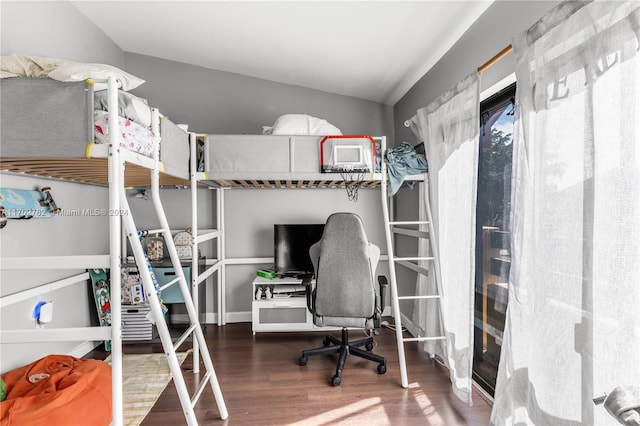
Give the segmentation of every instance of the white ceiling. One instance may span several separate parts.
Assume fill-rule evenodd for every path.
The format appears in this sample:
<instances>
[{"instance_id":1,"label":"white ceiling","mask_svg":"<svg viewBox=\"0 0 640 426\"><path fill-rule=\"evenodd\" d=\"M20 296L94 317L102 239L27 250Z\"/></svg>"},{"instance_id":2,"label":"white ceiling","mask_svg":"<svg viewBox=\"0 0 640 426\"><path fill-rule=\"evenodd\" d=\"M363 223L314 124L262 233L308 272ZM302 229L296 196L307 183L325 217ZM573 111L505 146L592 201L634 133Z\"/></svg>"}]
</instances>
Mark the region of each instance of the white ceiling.
<instances>
[{"instance_id":1,"label":"white ceiling","mask_svg":"<svg viewBox=\"0 0 640 426\"><path fill-rule=\"evenodd\" d=\"M452 1L209 1L72 1L79 11L98 26L124 51L330 92L393 105L441 58L488 7L494 0Z\"/></svg>"}]
</instances>

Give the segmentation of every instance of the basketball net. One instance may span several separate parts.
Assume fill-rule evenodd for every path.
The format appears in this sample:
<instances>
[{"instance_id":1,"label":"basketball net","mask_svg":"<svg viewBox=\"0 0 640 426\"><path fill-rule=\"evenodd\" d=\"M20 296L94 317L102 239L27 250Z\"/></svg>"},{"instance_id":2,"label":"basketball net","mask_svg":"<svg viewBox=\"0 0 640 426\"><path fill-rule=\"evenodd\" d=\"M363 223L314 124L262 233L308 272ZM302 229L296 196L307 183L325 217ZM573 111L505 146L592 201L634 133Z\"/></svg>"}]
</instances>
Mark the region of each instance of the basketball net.
<instances>
[{"instance_id":1,"label":"basketball net","mask_svg":"<svg viewBox=\"0 0 640 426\"><path fill-rule=\"evenodd\" d=\"M367 172L360 171L356 172L352 170L346 169L339 169L339 173L344 183L345 189L347 193L349 201L358 202L358 191L360 187L364 184L364 177L366 176Z\"/></svg>"}]
</instances>

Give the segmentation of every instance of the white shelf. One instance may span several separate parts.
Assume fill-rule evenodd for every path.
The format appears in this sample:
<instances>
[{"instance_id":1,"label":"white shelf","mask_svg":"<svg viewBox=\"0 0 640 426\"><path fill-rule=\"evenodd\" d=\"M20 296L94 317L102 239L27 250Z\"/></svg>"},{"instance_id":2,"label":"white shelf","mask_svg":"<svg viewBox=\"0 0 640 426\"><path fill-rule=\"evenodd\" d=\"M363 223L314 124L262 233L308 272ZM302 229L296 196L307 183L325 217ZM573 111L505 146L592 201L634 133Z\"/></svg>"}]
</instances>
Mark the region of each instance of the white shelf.
<instances>
[{"instance_id":1,"label":"white shelf","mask_svg":"<svg viewBox=\"0 0 640 426\"><path fill-rule=\"evenodd\" d=\"M312 317L306 306L306 297L295 296L287 297L273 297L273 288L282 285L301 285L303 280L289 277L269 279L257 276L252 283L252 330L254 335L258 332L308 331L313 330L313 322ZM268 293L271 298L266 298L256 299L256 291L261 287L272 290Z\"/></svg>"},{"instance_id":2,"label":"white shelf","mask_svg":"<svg viewBox=\"0 0 640 426\"><path fill-rule=\"evenodd\" d=\"M272 298L256 299L256 291L258 287L268 286L272 289L279 285L292 285L299 286L303 284L301 279L288 277L269 279L261 277L256 277L252 284L252 330L254 335L259 332L289 332L316 331L320 330L327 331L337 329L333 327L318 327L313 324L313 317L307 307L307 296L293 295L289 297L277 297L272 294Z\"/></svg>"}]
</instances>

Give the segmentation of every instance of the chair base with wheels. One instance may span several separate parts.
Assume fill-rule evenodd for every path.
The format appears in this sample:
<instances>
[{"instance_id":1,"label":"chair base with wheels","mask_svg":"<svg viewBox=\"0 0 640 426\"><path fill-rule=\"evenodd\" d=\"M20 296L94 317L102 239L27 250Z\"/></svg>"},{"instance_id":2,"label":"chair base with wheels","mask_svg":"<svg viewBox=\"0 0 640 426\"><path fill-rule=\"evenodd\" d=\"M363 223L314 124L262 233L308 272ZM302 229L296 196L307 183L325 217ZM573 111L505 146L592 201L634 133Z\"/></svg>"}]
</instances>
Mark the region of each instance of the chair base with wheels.
<instances>
[{"instance_id":1,"label":"chair base with wheels","mask_svg":"<svg viewBox=\"0 0 640 426\"><path fill-rule=\"evenodd\" d=\"M327 354L340 353L335 375L331 378L330 383L333 386L339 386L341 382L342 373L347 356L350 354L379 363L376 371L380 374L386 373L387 368L385 358L379 355L370 352L374 346L373 336L349 342L348 337L348 328L342 328L342 341L331 335L326 336L323 342L323 347L303 351L302 355L299 359L299 365L304 366L307 362L307 358L311 356ZM361 349L363 346L365 350Z\"/></svg>"}]
</instances>

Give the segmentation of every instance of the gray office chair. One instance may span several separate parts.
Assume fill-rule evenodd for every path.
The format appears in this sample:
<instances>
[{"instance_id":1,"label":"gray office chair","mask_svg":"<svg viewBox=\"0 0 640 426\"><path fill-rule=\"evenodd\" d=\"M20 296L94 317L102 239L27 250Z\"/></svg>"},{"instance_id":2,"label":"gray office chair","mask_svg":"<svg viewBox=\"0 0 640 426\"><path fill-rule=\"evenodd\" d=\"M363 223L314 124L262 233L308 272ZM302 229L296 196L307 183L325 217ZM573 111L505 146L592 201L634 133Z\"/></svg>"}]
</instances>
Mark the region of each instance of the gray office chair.
<instances>
[{"instance_id":1,"label":"gray office chair","mask_svg":"<svg viewBox=\"0 0 640 426\"><path fill-rule=\"evenodd\" d=\"M362 339L348 342L348 328L374 330L380 326L380 320L387 283L385 277L379 277L380 290L377 294L374 283L374 275L380 255L379 247L367 241L361 217L352 213L335 213L328 217L321 241L311 246L309 252L315 272L315 282L306 279L308 308L313 315L314 325L342 327L342 340L329 335L323 341L323 347L303 351L299 361L300 366L306 365L308 356L336 353L340 354L336 371L330 382L334 386L340 385L343 367L348 354L355 355L378 363L377 372L383 375L386 371L386 359L370 352L375 345L372 336Z\"/></svg>"}]
</instances>

